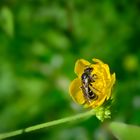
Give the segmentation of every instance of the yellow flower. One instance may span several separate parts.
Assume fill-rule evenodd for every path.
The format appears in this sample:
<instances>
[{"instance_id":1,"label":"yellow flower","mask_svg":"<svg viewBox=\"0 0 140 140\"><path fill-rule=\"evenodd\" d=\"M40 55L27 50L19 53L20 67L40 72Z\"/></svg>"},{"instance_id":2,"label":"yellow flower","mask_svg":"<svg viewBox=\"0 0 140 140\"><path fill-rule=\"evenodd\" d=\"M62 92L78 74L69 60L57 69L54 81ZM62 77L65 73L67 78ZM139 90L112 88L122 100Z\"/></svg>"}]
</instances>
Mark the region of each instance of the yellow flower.
<instances>
[{"instance_id":1,"label":"yellow flower","mask_svg":"<svg viewBox=\"0 0 140 140\"><path fill-rule=\"evenodd\" d=\"M72 81L70 85L69 90L70 95L75 102L84 106L85 107L90 108L88 107L95 108L100 107L105 101L111 98L111 90L114 84L116 79L115 77L115 73L111 74L109 68L109 66L101 61L102 60L96 59L95 58L91 60L95 63L91 63L83 59L80 59L76 61L75 68L75 72L78 77ZM86 69L89 69L87 68L91 68L91 71L87 73L86 74ZM83 74L85 74L85 72L87 77L83 77Z\"/></svg>"}]
</instances>

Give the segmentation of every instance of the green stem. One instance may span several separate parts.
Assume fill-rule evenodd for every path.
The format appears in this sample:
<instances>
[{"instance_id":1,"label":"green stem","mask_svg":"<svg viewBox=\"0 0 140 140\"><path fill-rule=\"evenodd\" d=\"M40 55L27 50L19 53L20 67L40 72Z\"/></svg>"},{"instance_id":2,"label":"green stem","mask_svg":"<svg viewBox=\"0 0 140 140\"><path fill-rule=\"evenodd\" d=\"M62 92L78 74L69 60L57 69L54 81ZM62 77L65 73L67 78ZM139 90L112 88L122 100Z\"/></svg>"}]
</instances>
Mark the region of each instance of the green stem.
<instances>
[{"instance_id":1,"label":"green stem","mask_svg":"<svg viewBox=\"0 0 140 140\"><path fill-rule=\"evenodd\" d=\"M80 114L64 118L48 122L40 124L39 124L25 128L26 129L21 129L5 133L0 134L0 139L8 138L14 136L20 135L21 134L26 133L37 130L39 129L48 127L64 123L77 120L78 119L79 119L92 116L92 115L96 115L95 114L94 110L92 110L82 113L80 113Z\"/></svg>"}]
</instances>

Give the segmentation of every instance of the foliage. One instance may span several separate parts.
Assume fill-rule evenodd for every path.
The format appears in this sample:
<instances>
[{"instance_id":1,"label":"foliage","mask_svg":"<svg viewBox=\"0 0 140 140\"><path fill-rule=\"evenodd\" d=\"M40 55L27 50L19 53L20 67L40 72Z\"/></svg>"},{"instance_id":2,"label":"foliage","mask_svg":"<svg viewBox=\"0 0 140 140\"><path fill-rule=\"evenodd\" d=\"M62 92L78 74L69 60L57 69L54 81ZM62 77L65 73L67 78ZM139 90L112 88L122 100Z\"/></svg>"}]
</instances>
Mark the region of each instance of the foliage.
<instances>
[{"instance_id":1,"label":"foliage","mask_svg":"<svg viewBox=\"0 0 140 140\"><path fill-rule=\"evenodd\" d=\"M79 58L90 60L94 57L102 60L109 65L112 71L116 73L117 84L114 91L116 95L115 105L113 111L113 115L112 119L116 121L122 121L129 124L140 125L140 85L140 72L139 68L140 54L139 44L140 28L140 21L139 17L140 13L140 4L138 0L128 1L113 1L109 0L105 1L99 0L94 1L90 0L72 0L68 1L62 0L26 0L22 1L14 0L1 0L0 5L0 90L0 132L5 132L25 127L79 113L83 110L70 99L68 92L68 87L71 80L75 78L73 71L75 61ZM105 126L107 122L101 124L95 117L84 121L79 121L47 129L32 133L11 138L14 139L34 139L41 140L45 139L54 140L65 140L108 139L113 139Z\"/></svg>"},{"instance_id":2,"label":"foliage","mask_svg":"<svg viewBox=\"0 0 140 140\"><path fill-rule=\"evenodd\" d=\"M123 123L112 122L109 126L109 127L112 131L113 133L116 137L117 138L121 140L138 140L140 137L140 132L139 134L140 130L140 127L132 125L128 125Z\"/></svg>"}]
</instances>

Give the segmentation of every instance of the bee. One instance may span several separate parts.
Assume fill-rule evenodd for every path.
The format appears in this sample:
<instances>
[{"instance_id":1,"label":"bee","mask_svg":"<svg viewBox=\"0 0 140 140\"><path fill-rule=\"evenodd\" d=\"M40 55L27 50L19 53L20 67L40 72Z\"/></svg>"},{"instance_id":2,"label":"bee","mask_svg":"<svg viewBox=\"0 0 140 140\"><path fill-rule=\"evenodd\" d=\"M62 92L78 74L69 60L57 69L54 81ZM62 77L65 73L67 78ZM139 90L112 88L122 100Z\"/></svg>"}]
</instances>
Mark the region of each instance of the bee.
<instances>
[{"instance_id":1,"label":"bee","mask_svg":"<svg viewBox=\"0 0 140 140\"><path fill-rule=\"evenodd\" d=\"M91 75L91 73L93 70L93 68L89 67L87 67L84 71L84 72L81 76L82 85L81 88L84 96L88 103L89 103L92 101L90 100L97 99L97 96L93 91L92 89L91 91L92 83L95 82L96 76L97 78L96 74Z\"/></svg>"}]
</instances>

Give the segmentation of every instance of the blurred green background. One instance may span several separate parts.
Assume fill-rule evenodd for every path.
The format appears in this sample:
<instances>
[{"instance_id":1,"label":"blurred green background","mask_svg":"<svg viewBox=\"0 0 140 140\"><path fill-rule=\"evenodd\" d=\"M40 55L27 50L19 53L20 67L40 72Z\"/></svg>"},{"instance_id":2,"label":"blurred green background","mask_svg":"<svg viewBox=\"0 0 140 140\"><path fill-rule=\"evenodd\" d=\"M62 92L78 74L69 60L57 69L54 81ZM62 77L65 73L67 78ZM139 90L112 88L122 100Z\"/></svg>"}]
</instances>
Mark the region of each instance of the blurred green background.
<instances>
[{"instance_id":1,"label":"blurred green background","mask_svg":"<svg viewBox=\"0 0 140 140\"><path fill-rule=\"evenodd\" d=\"M73 71L75 62L77 59L82 58L90 60L94 57L102 60L110 66L112 72L116 72L117 82L113 91L116 93L116 100L113 112L112 120L125 122L129 124L140 125L140 72L139 68L140 56L140 0L119 0L115 1L109 0L104 1L102 0L50 0L0 0L0 133L27 127L33 125L76 114L83 111L82 107L73 102L68 93L68 87L70 83L76 76ZM95 117L92 118L64 124L57 126L14 137L10 140L22 140L26 139L43 140L102 140L113 140L115 139L108 131L106 127L107 122L102 123Z\"/></svg>"}]
</instances>

